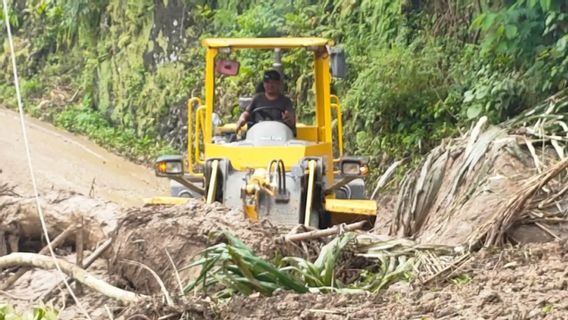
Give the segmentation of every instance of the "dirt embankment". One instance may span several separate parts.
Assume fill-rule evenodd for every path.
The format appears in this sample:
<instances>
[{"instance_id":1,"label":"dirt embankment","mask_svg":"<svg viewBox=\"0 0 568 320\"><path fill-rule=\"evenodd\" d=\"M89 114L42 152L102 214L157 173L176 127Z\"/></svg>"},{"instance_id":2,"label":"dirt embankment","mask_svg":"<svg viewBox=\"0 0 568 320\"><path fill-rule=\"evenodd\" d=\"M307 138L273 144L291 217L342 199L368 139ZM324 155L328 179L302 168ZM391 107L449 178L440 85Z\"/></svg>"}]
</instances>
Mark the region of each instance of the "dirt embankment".
<instances>
[{"instance_id":1,"label":"dirt embankment","mask_svg":"<svg viewBox=\"0 0 568 320\"><path fill-rule=\"evenodd\" d=\"M132 208L127 211L125 217L121 222L115 233L111 266L110 272L121 276L133 288L138 292L152 294L159 292L159 285L148 271L124 262L130 260L140 262L154 270L159 274L168 289L174 292L179 290L173 263L176 269L183 269L198 252L215 243L215 232L226 231L231 231L259 255L269 258L279 255L290 254L295 248L278 241L278 236L286 230L266 223L254 223L245 219L242 212L238 210L230 210L218 204L206 205L201 201L192 199L183 206ZM178 272L183 284L187 284L189 280L194 277L199 270L193 268Z\"/></svg>"}]
</instances>

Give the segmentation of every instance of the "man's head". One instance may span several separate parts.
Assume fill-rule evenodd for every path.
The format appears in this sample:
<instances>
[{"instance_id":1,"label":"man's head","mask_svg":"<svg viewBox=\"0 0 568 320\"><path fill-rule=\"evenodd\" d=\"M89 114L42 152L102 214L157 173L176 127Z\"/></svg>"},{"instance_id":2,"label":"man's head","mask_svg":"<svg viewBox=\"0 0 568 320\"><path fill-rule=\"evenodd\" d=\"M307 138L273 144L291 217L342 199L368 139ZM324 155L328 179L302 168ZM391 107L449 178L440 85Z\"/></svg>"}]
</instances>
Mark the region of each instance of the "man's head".
<instances>
[{"instance_id":1,"label":"man's head","mask_svg":"<svg viewBox=\"0 0 568 320\"><path fill-rule=\"evenodd\" d=\"M276 95L280 94L281 86L281 76L279 72L275 70L269 70L264 73L263 79L263 83L264 89L266 94L271 95Z\"/></svg>"}]
</instances>

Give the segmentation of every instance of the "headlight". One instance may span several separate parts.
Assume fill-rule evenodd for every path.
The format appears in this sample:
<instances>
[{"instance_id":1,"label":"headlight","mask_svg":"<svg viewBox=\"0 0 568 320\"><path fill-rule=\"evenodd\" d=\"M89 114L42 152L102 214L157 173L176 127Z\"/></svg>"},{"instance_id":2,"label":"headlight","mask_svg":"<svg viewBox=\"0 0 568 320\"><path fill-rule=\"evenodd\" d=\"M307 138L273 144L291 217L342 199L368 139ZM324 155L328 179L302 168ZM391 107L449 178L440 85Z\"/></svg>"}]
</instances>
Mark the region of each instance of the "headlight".
<instances>
[{"instance_id":1,"label":"headlight","mask_svg":"<svg viewBox=\"0 0 568 320\"><path fill-rule=\"evenodd\" d=\"M183 164L182 157L178 155L169 155L165 156L162 156L157 159L155 163L155 172L157 176L183 176L184 171L183 168Z\"/></svg>"},{"instance_id":2,"label":"headlight","mask_svg":"<svg viewBox=\"0 0 568 320\"><path fill-rule=\"evenodd\" d=\"M369 173L368 164L367 166L368 161L366 158L356 157L347 157L340 160L340 168L342 176L348 176L352 177L359 176L365 176Z\"/></svg>"}]
</instances>

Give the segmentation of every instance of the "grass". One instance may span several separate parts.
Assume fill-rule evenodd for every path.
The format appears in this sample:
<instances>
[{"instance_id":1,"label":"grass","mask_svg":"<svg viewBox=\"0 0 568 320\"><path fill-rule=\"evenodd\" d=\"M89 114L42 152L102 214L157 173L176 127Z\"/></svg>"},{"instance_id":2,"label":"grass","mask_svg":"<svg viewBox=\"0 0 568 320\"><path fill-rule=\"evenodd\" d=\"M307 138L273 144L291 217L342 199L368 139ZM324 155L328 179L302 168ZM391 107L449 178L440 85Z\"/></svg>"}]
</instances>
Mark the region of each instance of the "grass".
<instances>
[{"instance_id":1,"label":"grass","mask_svg":"<svg viewBox=\"0 0 568 320\"><path fill-rule=\"evenodd\" d=\"M146 162L154 160L159 155L165 154L180 153L162 141L148 136L138 137L133 130L126 130L114 127L103 115L89 107L80 105L68 107L62 112L54 116L54 124L69 131L85 135L95 142L114 151L138 162Z\"/></svg>"}]
</instances>

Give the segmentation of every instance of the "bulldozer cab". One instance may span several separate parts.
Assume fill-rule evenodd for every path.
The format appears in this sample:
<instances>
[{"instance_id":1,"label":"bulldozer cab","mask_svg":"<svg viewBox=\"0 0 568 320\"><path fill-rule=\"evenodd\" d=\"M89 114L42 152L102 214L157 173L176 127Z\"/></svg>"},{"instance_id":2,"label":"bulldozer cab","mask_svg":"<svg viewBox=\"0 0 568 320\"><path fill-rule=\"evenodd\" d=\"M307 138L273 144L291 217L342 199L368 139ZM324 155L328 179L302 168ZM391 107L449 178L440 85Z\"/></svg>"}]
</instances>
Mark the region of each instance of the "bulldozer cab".
<instances>
[{"instance_id":1,"label":"bulldozer cab","mask_svg":"<svg viewBox=\"0 0 568 320\"><path fill-rule=\"evenodd\" d=\"M365 200L363 177L368 173L367 158L343 155L343 138L340 99L330 93L332 75L346 76L343 51L332 48L334 42L323 38L214 38L203 40L202 45L206 48L205 87L204 99L193 97L188 102L188 135L187 156L162 156L156 162L156 175L170 177L175 185L172 189L172 198L162 197L152 199L151 203L182 203L184 197L202 196L209 203L217 201L233 208L242 208L246 216L253 220L264 219L283 224L303 224L323 228L333 224L373 218L376 214L376 201ZM216 74L233 75L239 73L239 62L232 60L217 59L219 54L242 49L274 50L299 49L308 51L313 58L314 92L314 118L311 124L297 124L295 133L281 121L271 119L257 123L248 130L242 139L223 139L223 137L235 133L236 124L219 126L214 109ZM333 120L337 124L334 131L332 125Z\"/></svg>"}]
</instances>

